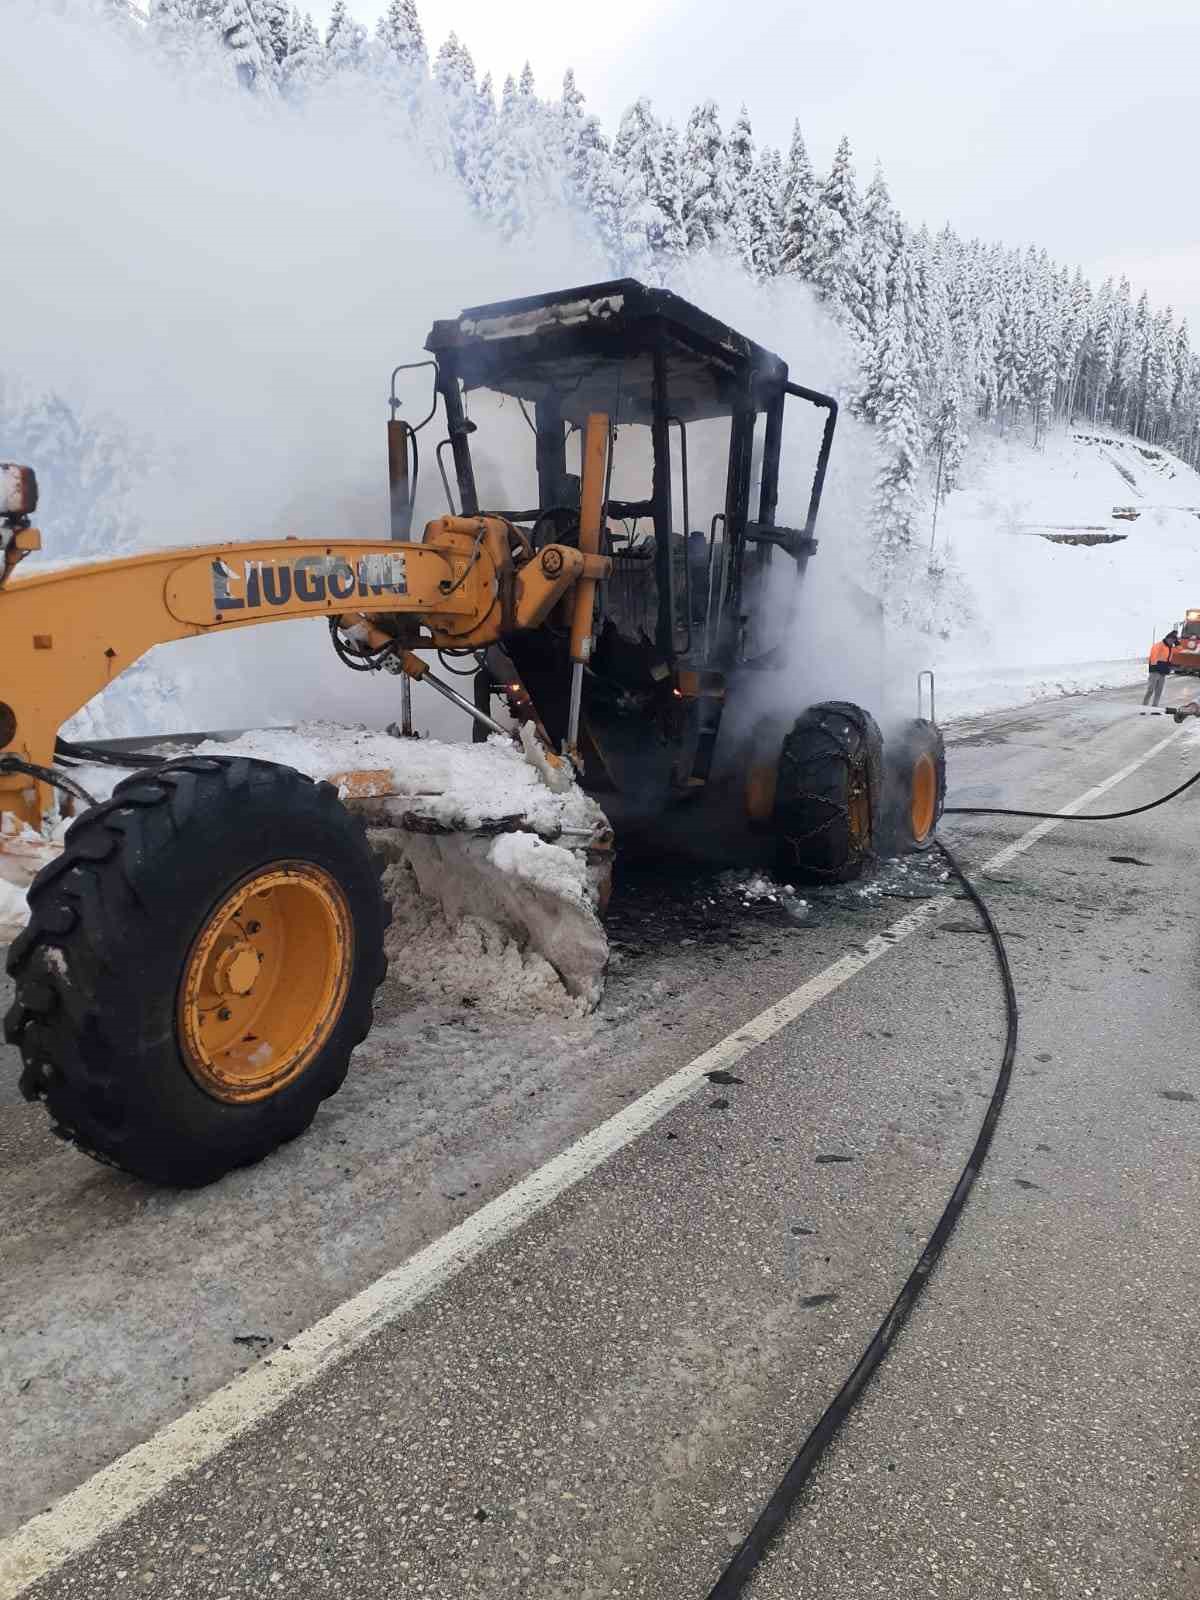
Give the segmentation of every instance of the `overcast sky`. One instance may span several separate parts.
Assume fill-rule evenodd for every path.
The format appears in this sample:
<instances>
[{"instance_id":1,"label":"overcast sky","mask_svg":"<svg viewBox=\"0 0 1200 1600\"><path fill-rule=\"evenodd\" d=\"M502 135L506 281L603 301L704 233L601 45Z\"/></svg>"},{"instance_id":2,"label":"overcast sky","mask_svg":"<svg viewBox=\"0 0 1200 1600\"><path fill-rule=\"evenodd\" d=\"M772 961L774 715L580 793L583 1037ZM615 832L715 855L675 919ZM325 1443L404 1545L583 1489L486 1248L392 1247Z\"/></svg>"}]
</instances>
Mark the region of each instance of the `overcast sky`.
<instances>
[{"instance_id":1,"label":"overcast sky","mask_svg":"<svg viewBox=\"0 0 1200 1600\"><path fill-rule=\"evenodd\" d=\"M554 94L567 64L610 133L627 103L648 93L659 113L682 120L697 98L716 98L727 124L744 100L758 140L786 146L793 117L799 117L816 164L826 165L841 132L849 134L862 183L879 158L905 217L1012 244L1035 243L1097 279L1122 271L1156 299L1186 313L1200 346L1200 226L1194 201L1200 117L1200 3L1190 0L1004 0L985 6L970 0L835 0L801 6L780 0L731 5L725 0L609 0L593 8L534 0L454 0L450 6L417 0L432 53L453 27L497 83L529 58L542 94ZM373 26L384 0L349 0L355 14ZM318 0L313 15L328 17L328 0Z\"/></svg>"}]
</instances>

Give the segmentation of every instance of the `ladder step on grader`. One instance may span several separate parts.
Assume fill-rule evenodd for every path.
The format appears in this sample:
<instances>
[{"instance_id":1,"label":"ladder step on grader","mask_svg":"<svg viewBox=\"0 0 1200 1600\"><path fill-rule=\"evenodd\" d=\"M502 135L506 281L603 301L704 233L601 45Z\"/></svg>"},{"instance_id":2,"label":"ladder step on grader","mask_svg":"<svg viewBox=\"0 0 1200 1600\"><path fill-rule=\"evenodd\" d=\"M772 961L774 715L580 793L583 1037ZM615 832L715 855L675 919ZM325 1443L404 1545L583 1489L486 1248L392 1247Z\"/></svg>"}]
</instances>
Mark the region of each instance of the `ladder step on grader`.
<instances>
[{"instance_id":1,"label":"ladder step on grader","mask_svg":"<svg viewBox=\"0 0 1200 1600\"><path fill-rule=\"evenodd\" d=\"M29 467L0 466L0 807L8 830L39 830L75 809L59 855L28 886L29 921L7 957L16 993L4 1030L22 1058L21 1088L82 1151L155 1183L196 1186L258 1159L301 1132L343 1081L384 976L388 911L366 825L378 786L321 783L279 762L203 753L165 759L64 742L61 726L151 647L172 640L305 617L321 619L346 667L397 675L405 732L411 731L410 684L420 680L461 709L480 739L514 739L546 785L592 795L621 848L683 853L726 864L772 864L788 881L843 882L869 871L879 856L928 847L940 817L945 783L943 742L932 717L909 720L885 745L873 715L851 702L803 703L804 647L793 613L810 557L838 412L833 398L791 382L784 360L669 292L622 280L471 309L431 329L427 361L395 369L388 426L389 538L267 539L179 548L39 571L35 528L36 480ZM804 520L788 527L778 521L785 410L793 405L820 421ZM432 425L447 510L412 537L422 432ZM134 767L98 805L70 774L79 757ZM401 418L396 382L421 367L432 376L433 404L417 426ZM430 668L429 652L472 680L468 697ZM485 479L502 457L505 493ZM487 458L474 449L475 435L496 439Z\"/></svg>"}]
</instances>

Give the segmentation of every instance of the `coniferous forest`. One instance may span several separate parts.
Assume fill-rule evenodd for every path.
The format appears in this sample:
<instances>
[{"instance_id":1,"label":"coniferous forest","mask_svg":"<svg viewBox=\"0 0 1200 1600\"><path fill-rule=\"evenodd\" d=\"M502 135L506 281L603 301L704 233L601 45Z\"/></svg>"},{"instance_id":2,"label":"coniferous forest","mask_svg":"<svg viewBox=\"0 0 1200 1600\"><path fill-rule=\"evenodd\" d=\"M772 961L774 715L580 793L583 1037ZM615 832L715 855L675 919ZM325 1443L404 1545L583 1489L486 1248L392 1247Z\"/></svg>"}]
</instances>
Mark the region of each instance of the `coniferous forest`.
<instances>
[{"instance_id":1,"label":"coniferous forest","mask_svg":"<svg viewBox=\"0 0 1200 1600\"><path fill-rule=\"evenodd\" d=\"M1191 352L1187 324L1121 279L1096 285L1034 245L1018 247L910 225L893 204L882 168L865 177L856 171L850 139L843 136L827 172L814 167L798 121L786 151L757 144L747 106L726 123L712 100L696 105L682 127L659 118L649 97L636 100L610 132L591 114L571 70L554 96L540 94L529 68L498 86L477 72L467 43L452 32L431 60L414 0L390 0L370 32L337 0L325 32L284 0L150 0L145 14L126 0L91 0L110 24L128 29L168 72L224 78L286 117L312 98L338 89L370 91L373 106L432 166L457 178L474 209L506 239L525 234L547 212L567 207L586 226L614 274L671 282L688 261L709 252L733 259L757 283L792 278L809 285L846 334L857 359L849 406L878 432L874 530L882 551L901 552L916 540L918 512L933 488L953 490L974 430L1023 427L1034 444L1056 420L1124 430L1196 464L1200 451L1200 359Z\"/></svg>"}]
</instances>

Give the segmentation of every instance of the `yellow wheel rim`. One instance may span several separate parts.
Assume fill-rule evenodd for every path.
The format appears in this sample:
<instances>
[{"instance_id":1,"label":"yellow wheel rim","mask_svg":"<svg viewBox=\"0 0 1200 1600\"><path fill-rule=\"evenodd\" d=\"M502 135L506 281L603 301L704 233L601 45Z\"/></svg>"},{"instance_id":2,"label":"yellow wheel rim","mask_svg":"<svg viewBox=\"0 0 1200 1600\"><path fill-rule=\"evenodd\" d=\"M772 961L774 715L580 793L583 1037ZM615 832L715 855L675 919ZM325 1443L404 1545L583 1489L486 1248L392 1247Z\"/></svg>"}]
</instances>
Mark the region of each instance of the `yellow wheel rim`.
<instances>
[{"instance_id":1,"label":"yellow wheel rim","mask_svg":"<svg viewBox=\"0 0 1200 1600\"><path fill-rule=\"evenodd\" d=\"M916 758L913 770L910 793L910 824L912 836L916 843L925 843L935 827L937 799L937 771L932 757L925 752Z\"/></svg>"},{"instance_id":2,"label":"yellow wheel rim","mask_svg":"<svg viewBox=\"0 0 1200 1600\"><path fill-rule=\"evenodd\" d=\"M850 839L856 849L863 850L870 846L872 837L871 812L871 801L868 775L863 767L852 768L851 785L848 796L848 828Z\"/></svg>"},{"instance_id":3,"label":"yellow wheel rim","mask_svg":"<svg viewBox=\"0 0 1200 1600\"><path fill-rule=\"evenodd\" d=\"M197 934L187 958L179 991L177 1027L184 1063L195 1080L211 1096L230 1103L247 1103L276 1094L300 1075L326 1043L340 1015L350 983L354 945L351 913L339 885L324 869L304 862L277 862L246 877L220 901Z\"/></svg>"}]
</instances>

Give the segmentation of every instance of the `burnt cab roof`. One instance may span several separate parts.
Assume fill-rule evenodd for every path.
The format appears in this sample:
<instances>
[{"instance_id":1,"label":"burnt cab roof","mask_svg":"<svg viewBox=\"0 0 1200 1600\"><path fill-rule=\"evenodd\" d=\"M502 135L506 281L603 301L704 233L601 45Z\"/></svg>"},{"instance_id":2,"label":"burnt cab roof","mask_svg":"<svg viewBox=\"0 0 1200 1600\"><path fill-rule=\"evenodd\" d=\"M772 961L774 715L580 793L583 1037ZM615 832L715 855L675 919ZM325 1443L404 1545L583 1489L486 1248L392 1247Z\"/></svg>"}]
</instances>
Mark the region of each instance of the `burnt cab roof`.
<instances>
[{"instance_id":1,"label":"burnt cab roof","mask_svg":"<svg viewBox=\"0 0 1200 1600\"><path fill-rule=\"evenodd\" d=\"M683 420L726 415L749 399L761 410L788 380L785 361L669 291L649 288L632 279L622 279L466 309L457 319L436 322L425 344L447 374L459 377L467 389L484 387L534 403L558 399L564 419L581 424L589 411L605 411L617 422L649 423L653 413L653 354L661 349L666 366L666 412Z\"/></svg>"}]
</instances>

